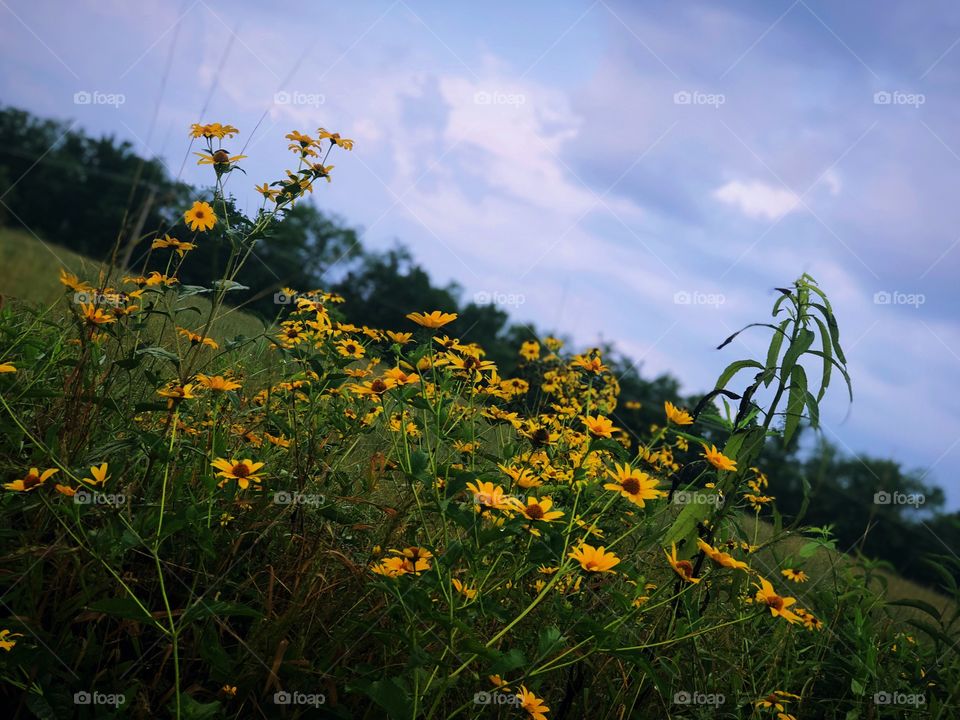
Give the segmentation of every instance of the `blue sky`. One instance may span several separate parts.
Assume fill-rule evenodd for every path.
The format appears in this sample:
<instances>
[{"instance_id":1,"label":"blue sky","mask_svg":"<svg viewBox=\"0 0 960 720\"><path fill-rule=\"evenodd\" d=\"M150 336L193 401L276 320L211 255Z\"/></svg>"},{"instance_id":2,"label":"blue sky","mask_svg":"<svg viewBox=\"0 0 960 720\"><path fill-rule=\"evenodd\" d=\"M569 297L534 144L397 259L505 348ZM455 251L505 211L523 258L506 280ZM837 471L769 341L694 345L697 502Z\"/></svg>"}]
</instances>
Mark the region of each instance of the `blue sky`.
<instances>
[{"instance_id":1,"label":"blue sky","mask_svg":"<svg viewBox=\"0 0 960 720\"><path fill-rule=\"evenodd\" d=\"M356 150L335 156L334 182L314 195L318 205L365 229L364 242L375 249L402 239L439 282L456 279L467 291L507 300L513 316L569 335L582 345L612 339L650 374L672 372L690 393L708 388L729 360L765 353L766 336L745 335L722 353L711 348L746 322L764 319L778 286L807 271L821 283L837 309L856 393L852 409L837 386L822 416L825 437L846 449L897 459L947 488L951 508L960 505L960 485L953 470L960 462L960 204L956 200L960 166L960 9L953 3L831 2L772 0L749 2L491 2L473 6L440 2L304 3L281 12L274 4L247 2L63 2L3 0L0 4L0 101L132 141L141 152L162 157L174 175L202 184L208 176L185 157L188 125L201 119L233 123L243 132L233 150L246 146L248 177L234 176L232 191L253 207L252 185L279 177L289 161L284 133L326 126L356 140Z\"/></svg>"}]
</instances>

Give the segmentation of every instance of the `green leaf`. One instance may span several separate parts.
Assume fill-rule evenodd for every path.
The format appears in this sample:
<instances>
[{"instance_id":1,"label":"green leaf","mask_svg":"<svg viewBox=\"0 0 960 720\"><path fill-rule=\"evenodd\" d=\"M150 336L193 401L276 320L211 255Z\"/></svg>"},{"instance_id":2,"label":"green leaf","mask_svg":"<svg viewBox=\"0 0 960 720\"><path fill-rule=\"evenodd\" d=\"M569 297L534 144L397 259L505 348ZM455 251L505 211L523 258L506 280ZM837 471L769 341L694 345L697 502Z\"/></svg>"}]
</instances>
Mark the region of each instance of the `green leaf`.
<instances>
[{"instance_id":1,"label":"green leaf","mask_svg":"<svg viewBox=\"0 0 960 720\"><path fill-rule=\"evenodd\" d=\"M199 294L211 292L210 289L202 286L192 285L183 285L178 288L178 298L182 298L192 296Z\"/></svg>"},{"instance_id":2,"label":"green leaf","mask_svg":"<svg viewBox=\"0 0 960 720\"><path fill-rule=\"evenodd\" d=\"M764 378L764 386L768 388L773 378L773 371L777 370L778 364L777 364L783 341L786 335L786 327L792 320L786 319L779 324L778 331L773 334L766 358L766 370L771 373Z\"/></svg>"},{"instance_id":3,"label":"green leaf","mask_svg":"<svg viewBox=\"0 0 960 720\"><path fill-rule=\"evenodd\" d=\"M185 624L203 618L213 616L223 617L234 616L258 618L262 617L262 613L254 608L238 603L234 603L223 601L212 601L200 600L189 607L184 614L181 623Z\"/></svg>"},{"instance_id":4,"label":"green leaf","mask_svg":"<svg viewBox=\"0 0 960 720\"><path fill-rule=\"evenodd\" d=\"M413 705L408 691L401 678L386 678L371 682L364 691L374 702L386 711L389 718L399 720L413 717Z\"/></svg>"},{"instance_id":5,"label":"green leaf","mask_svg":"<svg viewBox=\"0 0 960 720\"><path fill-rule=\"evenodd\" d=\"M827 329L819 318L814 318L820 330L821 344L823 356L823 367L821 381L817 396L818 403L822 399L831 380L832 364L832 354L830 337Z\"/></svg>"},{"instance_id":6,"label":"green leaf","mask_svg":"<svg viewBox=\"0 0 960 720\"><path fill-rule=\"evenodd\" d=\"M693 547L697 534L697 525L710 517L717 505L713 504L717 493L710 493L711 497L708 497L708 493L696 490L686 491L685 499L689 501L682 509L664 537L664 545L668 546L675 542L679 547L686 540L685 548Z\"/></svg>"},{"instance_id":7,"label":"green leaf","mask_svg":"<svg viewBox=\"0 0 960 720\"><path fill-rule=\"evenodd\" d=\"M118 597L100 600L90 603L87 607L90 611L99 612L115 617L140 621L154 622L154 619L149 615L130 597Z\"/></svg>"},{"instance_id":8,"label":"green leaf","mask_svg":"<svg viewBox=\"0 0 960 720\"><path fill-rule=\"evenodd\" d=\"M815 333L805 328L801 328L796 339L788 348L784 356L781 368L781 377L784 378L790 376L794 367L800 356L810 348L815 338Z\"/></svg>"},{"instance_id":9,"label":"green leaf","mask_svg":"<svg viewBox=\"0 0 960 720\"><path fill-rule=\"evenodd\" d=\"M560 630L555 625L541 629L538 641L538 658L545 658L563 645L564 638Z\"/></svg>"},{"instance_id":10,"label":"green leaf","mask_svg":"<svg viewBox=\"0 0 960 720\"><path fill-rule=\"evenodd\" d=\"M732 362L721 374L716 382L715 389L723 389L729 381L740 371L747 368L757 368L763 370L764 366L756 360L740 360Z\"/></svg>"},{"instance_id":11,"label":"green leaf","mask_svg":"<svg viewBox=\"0 0 960 720\"><path fill-rule=\"evenodd\" d=\"M887 601L886 605L910 607L920 610L928 614L939 622L942 616L940 610L929 603L918 599L905 598L897 600Z\"/></svg>"},{"instance_id":12,"label":"green leaf","mask_svg":"<svg viewBox=\"0 0 960 720\"><path fill-rule=\"evenodd\" d=\"M185 720L215 720L222 717L221 704L218 700L207 703L201 703L186 693L180 693L180 701L181 717ZM175 701L171 701L168 707L171 711L171 716L175 715L176 711Z\"/></svg>"},{"instance_id":13,"label":"green leaf","mask_svg":"<svg viewBox=\"0 0 960 720\"><path fill-rule=\"evenodd\" d=\"M164 348L157 346L140 349L136 351L136 355L148 355L155 358L168 360L175 365L179 365L179 359L177 355Z\"/></svg>"},{"instance_id":14,"label":"green leaf","mask_svg":"<svg viewBox=\"0 0 960 720\"><path fill-rule=\"evenodd\" d=\"M849 400L852 402L853 398L851 381L848 373L844 367L838 363L836 359L827 357L822 351L816 350L809 350L808 353L819 357L829 359L833 367L837 368L841 373L845 380L848 391Z\"/></svg>"},{"instance_id":15,"label":"green leaf","mask_svg":"<svg viewBox=\"0 0 960 720\"><path fill-rule=\"evenodd\" d=\"M819 407L817 399L809 391L805 393L805 401L812 428L819 428Z\"/></svg>"},{"instance_id":16,"label":"green leaf","mask_svg":"<svg viewBox=\"0 0 960 720\"><path fill-rule=\"evenodd\" d=\"M241 290L249 290L250 288L237 282L230 280L216 280L213 284L216 289L226 292Z\"/></svg>"},{"instance_id":17,"label":"green leaf","mask_svg":"<svg viewBox=\"0 0 960 720\"><path fill-rule=\"evenodd\" d=\"M797 429L803 412L803 408L808 394L806 376L802 366L796 365L792 369L784 429L784 444L788 444Z\"/></svg>"}]
</instances>

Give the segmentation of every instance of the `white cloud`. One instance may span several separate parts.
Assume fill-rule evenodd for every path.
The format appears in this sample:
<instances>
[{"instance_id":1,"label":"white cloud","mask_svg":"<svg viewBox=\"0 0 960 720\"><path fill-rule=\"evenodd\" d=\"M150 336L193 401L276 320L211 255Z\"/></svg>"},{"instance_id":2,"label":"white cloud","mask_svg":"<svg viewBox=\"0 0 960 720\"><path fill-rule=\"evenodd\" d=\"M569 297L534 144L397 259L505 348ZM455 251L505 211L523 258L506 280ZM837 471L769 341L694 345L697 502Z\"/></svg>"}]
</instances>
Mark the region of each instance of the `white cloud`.
<instances>
[{"instance_id":1,"label":"white cloud","mask_svg":"<svg viewBox=\"0 0 960 720\"><path fill-rule=\"evenodd\" d=\"M800 199L795 193L784 189L776 188L759 181L753 181L745 183L740 181L731 181L713 191L712 196L723 202L737 207L747 216L754 219L761 218L775 220L793 211L799 207Z\"/></svg>"}]
</instances>

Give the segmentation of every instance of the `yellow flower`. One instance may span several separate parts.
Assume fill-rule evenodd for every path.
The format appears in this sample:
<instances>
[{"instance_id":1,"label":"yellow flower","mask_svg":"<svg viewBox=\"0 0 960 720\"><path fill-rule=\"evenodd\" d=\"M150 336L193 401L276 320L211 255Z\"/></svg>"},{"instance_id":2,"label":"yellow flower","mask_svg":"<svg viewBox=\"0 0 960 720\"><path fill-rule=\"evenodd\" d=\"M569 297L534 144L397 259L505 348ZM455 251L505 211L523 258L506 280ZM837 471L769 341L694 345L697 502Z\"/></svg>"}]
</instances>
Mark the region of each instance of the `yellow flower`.
<instances>
[{"instance_id":1,"label":"yellow flower","mask_svg":"<svg viewBox=\"0 0 960 720\"><path fill-rule=\"evenodd\" d=\"M603 546L596 548L588 544L583 544L573 550L567 556L579 562L583 569L592 572L609 572L615 566L620 563L620 559L612 552L606 552Z\"/></svg>"},{"instance_id":2,"label":"yellow flower","mask_svg":"<svg viewBox=\"0 0 960 720\"><path fill-rule=\"evenodd\" d=\"M452 584L455 589L466 597L471 600L475 598L478 592L476 588L471 587L464 584L457 578L452 578Z\"/></svg>"},{"instance_id":3,"label":"yellow flower","mask_svg":"<svg viewBox=\"0 0 960 720\"><path fill-rule=\"evenodd\" d=\"M539 359L541 350L539 342L533 341L526 341L522 343L519 353L521 357L528 361L533 361Z\"/></svg>"},{"instance_id":4,"label":"yellow flower","mask_svg":"<svg viewBox=\"0 0 960 720\"><path fill-rule=\"evenodd\" d=\"M0 374L5 373L17 373L17 368L13 364L9 363L0 363Z\"/></svg>"},{"instance_id":5,"label":"yellow flower","mask_svg":"<svg viewBox=\"0 0 960 720\"><path fill-rule=\"evenodd\" d=\"M612 437L612 431L616 429L611 421L607 418L600 415L594 416L586 415L582 421L590 433L596 437L608 438Z\"/></svg>"},{"instance_id":6,"label":"yellow flower","mask_svg":"<svg viewBox=\"0 0 960 720\"><path fill-rule=\"evenodd\" d=\"M774 590L771 583L764 578L760 578L760 584L754 584L758 589L755 595L755 600L766 605L770 609L771 613L774 617L782 617L792 624L798 622L800 619L796 614L787 608L796 603L796 599L792 597L781 597Z\"/></svg>"},{"instance_id":7,"label":"yellow flower","mask_svg":"<svg viewBox=\"0 0 960 720\"><path fill-rule=\"evenodd\" d=\"M215 350L220 348L219 347L218 343L211 338L199 334L184 328L178 328L178 333L183 336L189 339L191 345L197 345L201 344L209 347Z\"/></svg>"},{"instance_id":8,"label":"yellow flower","mask_svg":"<svg viewBox=\"0 0 960 720\"><path fill-rule=\"evenodd\" d=\"M782 575L793 582L800 583L806 582L809 578L805 572L788 568L781 571Z\"/></svg>"},{"instance_id":9,"label":"yellow flower","mask_svg":"<svg viewBox=\"0 0 960 720\"><path fill-rule=\"evenodd\" d=\"M19 492L28 492L37 488L60 470L54 468L45 470L42 474L37 468L30 468L29 472L22 478L17 479L9 483L4 484L4 488Z\"/></svg>"},{"instance_id":10,"label":"yellow flower","mask_svg":"<svg viewBox=\"0 0 960 720\"><path fill-rule=\"evenodd\" d=\"M197 381L204 387L213 391L224 392L238 389L243 386L239 383L221 375L214 376L210 376L203 374L196 374Z\"/></svg>"},{"instance_id":11,"label":"yellow flower","mask_svg":"<svg viewBox=\"0 0 960 720\"><path fill-rule=\"evenodd\" d=\"M700 582L701 579L693 576L693 565L687 560L678 560L676 544L672 543L670 552L664 551L669 563L676 573L684 580L695 584Z\"/></svg>"},{"instance_id":12,"label":"yellow flower","mask_svg":"<svg viewBox=\"0 0 960 720\"><path fill-rule=\"evenodd\" d=\"M721 551L713 547L701 539L697 538L698 547L714 562L721 566L734 569L749 570L749 566L745 562L737 560L727 553Z\"/></svg>"},{"instance_id":13,"label":"yellow flower","mask_svg":"<svg viewBox=\"0 0 960 720\"><path fill-rule=\"evenodd\" d=\"M520 691L517 695L523 709L526 710L531 720L547 720L546 715L549 711L549 707L545 705L542 699L537 697L533 692L527 690L525 686L521 685Z\"/></svg>"},{"instance_id":14,"label":"yellow flower","mask_svg":"<svg viewBox=\"0 0 960 720\"><path fill-rule=\"evenodd\" d=\"M260 484L261 478L256 472L266 464L262 462L256 463L249 459L239 460L218 458L210 464L220 471L216 474L224 479L217 486L222 487L230 480L235 480L241 490L247 489L251 482Z\"/></svg>"},{"instance_id":15,"label":"yellow flower","mask_svg":"<svg viewBox=\"0 0 960 720\"><path fill-rule=\"evenodd\" d=\"M196 139L201 137L222 139L231 137L239 133L239 130L229 124L223 125L219 123L199 124L191 124L190 136Z\"/></svg>"},{"instance_id":16,"label":"yellow flower","mask_svg":"<svg viewBox=\"0 0 960 720\"><path fill-rule=\"evenodd\" d=\"M116 318L105 312L100 308L91 303L89 304L81 304L81 314L87 323L96 326L107 324L115 322Z\"/></svg>"},{"instance_id":17,"label":"yellow flower","mask_svg":"<svg viewBox=\"0 0 960 720\"><path fill-rule=\"evenodd\" d=\"M99 466L90 466L90 472L93 476L93 479L84 477L81 481L87 484L103 486L108 478L108 463L104 462Z\"/></svg>"},{"instance_id":18,"label":"yellow flower","mask_svg":"<svg viewBox=\"0 0 960 720\"><path fill-rule=\"evenodd\" d=\"M262 186L255 186L255 190L264 196L267 200L275 200L280 194L280 190L275 188L271 188L269 184L265 182Z\"/></svg>"},{"instance_id":19,"label":"yellow flower","mask_svg":"<svg viewBox=\"0 0 960 720\"><path fill-rule=\"evenodd\" d=\"M162 239L159 238L154 240L150 249L162 249L171 248L175 250L180 257L184 257L185 253L198 247L193 243L181 241L170 237L169 235L165 235Z\"/></svg>"},{"instance_id":20,"label":"yellow flower","mask_svg":"<svg viewBox=\"0 0 960 720\"><path fill-rule=\"evenodd\" d=\"M693 424L694 421L691 415L685 410L683 410L675 406L670 401L665 401L664 406L667 420L677 425L688 425Z\"/></svg>"},{"instance_id":21,"label":"yellow flower","mask_svg":"<svg viewBox=\"0 0 960 720\"><path fill-rule=\"evenodd\" d=\"M369 395L379 397L389 390L396 386L396 382L388 378L376 378L376 379L358 384L351 384L348 389L355 394L360 395Z\"/></svg>"},{"instance_id":22,"label":"yellow flower","mask_svg":"<svg viewBox=\"0 0 960 720\"><path fill-rule=\"evenodd\" d=\"M71 487L59 484L55 484L55 490L59 493L68 497L72 497L76 495L76 489Z\"/></svg>"},{"instance_id":23,"label":"yellow flower","mask_svg":"<svg viewBox=\"0 0 960 720\"><path fill-rule=\"evenodd\" d=\"M786 691L777 690L769 695L759 700L755 701L755 707L765 709L772 708L780 712L778 715L778 720L782 720L785 707L792 699L800 699L800 696Z\"/></svg>"},{"instance_id":24,"label":"yellow flower","mask_svg":"<svg viewBox=\"0 0 960 720\"><path fill-rule=\"evenodd\" d=\"M421 326L432 329L440 328L457 319L458 315L455 313L445 313L437 310L427 313L416 312L407 314L406 317Z\"/></svg>"},{"instance_id":25,"label":"yellow flower","mask_svg":"<svg viewBox=\"0 0 960 720\"><path fill-rule=\"evenodd\" d=\"M397 386L401 386L418 383L420 379L419 375L412 373L409 374L399 368L393 368L386 370L383 374L384 378L392 382Z\"/></svg>"},{"instance_id":26,"label":"yellow flower","mask_svg":"<svg viewBox=\"0 0 960 720\"><path fill-rule=\"evenodd\" d=\"M498 689L505 692L509 692L510 689L506 682L501 677L498 673L493 675L489 675L488 678L492 685Z\"/></svg>"},{"instance_id":27,"label":"yellow flower","mask_svg":"<svg viewBox=\"0 0 960 720\"><path fill-rule=\"evenodd\" d=\"M526 504L521 506L520 509L524 516L530 520L534 521L551 522L563 516L563 511L551 510L554 501L549 497L545 497L539 500L534 497L528 497Z\"/></svg>"},{"instance_id":28,"label":"yellow flower","mask_svg":"<svg viewBox=\"0 0 960 720\"><path fill-rule=\"evenodd\" d=\"M59 282L75 292L88 292L92 290L91 286L87 283L79 280L76 275L68 272L64 268L60 268Z\"/></svg>"},{"instance_id":29,"label":"yellow flower","mask_svg":"<svg viewBox=\"0 0 960 720\"><path fill-rule=\"evenodd\" d=\"M389 557L375 563L370 568L371 572L389 577L397 577L406 573L404 566L404 559L401 557Z\"/></svg>"},{"instance_id":30,"label":"yellow flower","mask_svg":"<svg viewBox=\"0 0 960 720\"><path fill-rule=\"evenodd\" d=\"M196 152L192 153L202 158L196 163L200 165L228 166L248 157L244 155L239 155L231 156L225 149L219 149L211 153L210 151Z\"/></svg>"},{"instance_id":31,"label":"yellow flower","mask_svg":"<svg viewBox=\"0 0 960 720\"><path fill-rule=\"evenodd\" d=\"M24 637L19 633L13 633L8 629L0 630L0 648L8 652L16 645L16 641L14 638Z\"/></svg>"},{"instance_id":32,"label":"yellow flower","mask_svg":"<svg viewBox=\"0 0 960 720\"><path fill-rule=\"evenodd\" d=\"M412 333L404 332L396 332L387 330L386 333L387 337L393 342L402 345L406 344L412 340Z\"/></svg>"},{"instance_id":33,"label":"yellow flower","mask_svg":"<svg viewBox=\"0 0 960 720\"><path fill-rule=\"evenodd\" d=\"M391 550L390 552L398 556L402 561L403 570L407 573L414 574L418 574L431 569L431 560L433 556L429 549L413 546L400 550Z\"/></svg>"},{"instance_id":34,"label":"yellow flower","mask_svg":"<svg viewBox=\"0 0 960 720\"><path fill-rule=\"evenodd\" d=\"M314 163L310 166L313 171L315 178L323 178L329 183L331 180L330 172L335 166L331 165L325 166L320 163Z\"/></svg>"},{"instance_id":35,"label":"yellow flower","mask_svg":"<svg viewBox=\"0 0 960 720\"><path fill-rule=\"evenodd\" d=\"M587 354L574 357L570 366L577 367L592 373L599 374L608 369L603 363L599 355L590 355Z\"/></svg>"},{"instance_id":36,"label":"yellow flower","mask_svg":"<svg viewBox=\"0 0 960 720\"><path fill-rule=\"evenodd\" d=\"M204 231L212 229L215 226L217 219L212 207L207 202L195 201L192 207L184 213L184 217L185 221L192 231Z\"/></svg>"},{"instance_id":37,"label":"yellow flower","mask_svg":"<svg viewBox=\"0 0 960 720\"><path fill-rule=\"evenodd\" d=\"M345 339L336 342L337 352L342 356L357 359L362 358L365 353L365 348L357 342L349 339Z\"/></svg>"},{"instance_id":38,"label":"yellow flower","mask_svg":"<svg viewBox=\"0 0 960 720\"><path fill-rule=\"evenodd\" d=\"M506 474L520 487L525 489L540 486L544 482L529 468L498 464L498 467Z\"/></svg>"},{"instance_id":39,"label":"yellow flower","mask_svg":"<svg viewBox=\"0 0 960 720\"><path fill-rule=\"evenodd\" d=\"M224 684L221 688L221 692L225 695L229 697L235 697L237 693L237 687L228 684Z\"/></svg>"},{"instance_id":40,"label":"yellow flower","mask_svg":"<svg viewBox=\"0 0 960 720\"><path fill-rule=\"evenodd\" d=\"M184 385L174 384L157 390L157 394L168 399L168 405L187 399L193 399L196 397L193 392L194 388L193 384L189 383Z\"/></svg>"},{"instance_id":41,"label":"yellow flower","mask_svg":"<svg viewBox=\"0 0 960 720\"><path fill-rule=\"evenodd\" d=\"M604 484L604 489L618 492L631 502L641 507L645 507L645 501L667 496L665 491L657 489L658 480L636 468L632 468L627 464L622 465L615 463L615 472L607 470L607 474L617 482Z\"/></svg>"},{"instance_id":42,"label":"yellow flower","mask_svg":"<svg viewBox=\"0 0 960 720\"><path fill-rule=\"evenodd\" d=\"M723 454L722 452L718 451L715 445L708 447L704 444L704 450L703 457L718 470L731 471L736 471L736 462Z\"/></svg>"},{"instance_id":43,"label":"yellow flower","mask_svg":"<svg viewBox=\"0 0 960 720\"><path fill-rule=\"evenodd\" d=\"M796 607L794 611L795 613L800 619L807 630L821 630L824 624L816 616L800 607ZM908 641L913 642L909 636L907 636Z\"/></svg>"},{"instance_id":44,"label":"yellow flower","mask_svg":"<svg viewBox=\"0 0 960 720\"><path fill-rule=\"evenodd\" d=\"M467 488L473 495L474 502L479 506L497 509L497 510L512 511L521 509L519 501L515 498L507 496L502 486L487 482L472 481L467 483Z\"/></svg>"},{"instance_id":45,"label":"yellow flower","mask_svg":"<svg viewBox=\"0 0 960 720\"><path fill-rule=\"evenodd\" d=\"M330 133L322 127L318 129L318 136L319 140L328 139L334 144L344 149L352 150L354 143L353 139L341 138L340 133Z\"/></svg>"}]
</instances>

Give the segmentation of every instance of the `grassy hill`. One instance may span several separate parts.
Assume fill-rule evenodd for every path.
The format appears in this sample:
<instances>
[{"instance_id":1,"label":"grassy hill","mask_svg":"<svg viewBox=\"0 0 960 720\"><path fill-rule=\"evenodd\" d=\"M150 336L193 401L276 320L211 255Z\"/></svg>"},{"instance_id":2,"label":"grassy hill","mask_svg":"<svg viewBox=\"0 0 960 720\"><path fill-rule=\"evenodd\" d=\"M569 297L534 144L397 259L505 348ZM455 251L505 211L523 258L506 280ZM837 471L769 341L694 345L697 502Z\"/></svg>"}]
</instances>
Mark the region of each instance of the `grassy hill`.
<instances>
[{"instance_id":1,"label":"grassy hill","mask_svg":"<svg viewBox=\"0 0 960 720\"><path fill-rule=\"evenodd\" d=\"M101 263L79 255L62 246L44 241L24 231L0 228L0 297L14 298L30 303L47 306L55 303L64 297L65 289L59 281L59 271L62 267L81 278L92 282L97 280L103 267ZM226 306L214 321L213 332L222 337L233 337L239 334L248 337L259 335L264 329L264 323L257 317ZM190 302L198 307L205 316L210 303L203 297L194 297Z\"/></svg>"}]
</instances>

